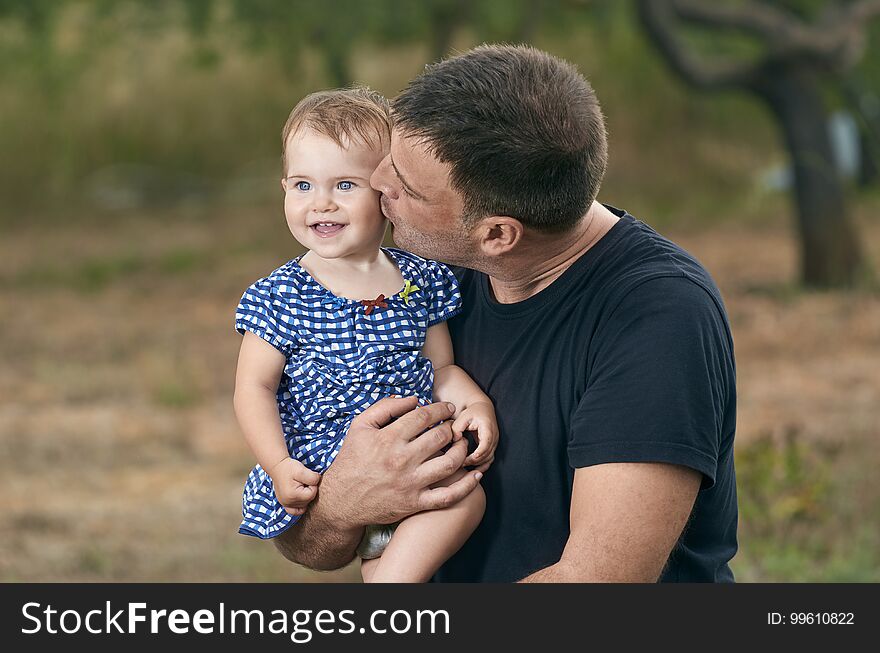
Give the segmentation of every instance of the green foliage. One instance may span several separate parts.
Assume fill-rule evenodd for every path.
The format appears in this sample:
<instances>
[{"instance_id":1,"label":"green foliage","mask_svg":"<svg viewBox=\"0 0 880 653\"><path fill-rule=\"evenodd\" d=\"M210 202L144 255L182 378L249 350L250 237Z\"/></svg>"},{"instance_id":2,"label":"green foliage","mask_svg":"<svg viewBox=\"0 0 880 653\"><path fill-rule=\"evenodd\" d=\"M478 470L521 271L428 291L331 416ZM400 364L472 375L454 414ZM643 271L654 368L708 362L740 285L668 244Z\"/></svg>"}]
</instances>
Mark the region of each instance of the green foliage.
<instances>
[{"instance_id":1,"label":"green foliage","mask_svg":"<svg viewBox=\"0 0 880 653\"><path fill-rule=\"evenodd\" d=\"M189 248L182 248L173 250L163 254L159 259L158 264L158 268L161 273L166 276L185 274L195 270L209 262L209 257L205 251L194 250Z\"/></svg>"},{"instance_id":2,"label":"green foliage","mask_svg":"<svg viewBox=\"0 0 880 653\"><path fill-rule=\"evenodd\" d=\"M0 19L10 19L18 22L31 33L35 35L44 34L50 31L59 12L63 7L64 3L57 0L36 1L26 0L0 0Z\"/></svg>"},{"instance_id":3,"label":"green foliage","mask_svg":"<svg viewBox=\"0 0 880 653\"><path fill-rule=\"evenodd\" d=\"M40 261L20 271L12 278L5 280L0 279L0 284L17 288L46 289L66 288L85 294L92 294L114 285L132 283L133 279L140 277L148 277L154 280L170 279L208 270L215 264L215 256L207 251L188 248L175 248L150 257L133 249L128 251L98 256L89 256L79 259L73 257L53 264Z\"/></svg>"},{"instance_id":4,"label":"green foliage","mask_svg":"<svg viewBox=\"0 0 880 653\"><path fill-rule=\"evenodd\" d=\"M88 258L65 265L49 265L41 263L21 270L14 278L6 282L15 287L42 289L59 287L68 288L87 294L99 291L112 283L128 278L144 269L143 257L133 252Z\"/></svg>"},{"instance_id":5,"label":"green foliage","mask_svg":"<svg viewBox=\"0 0 880 653\"><path fill-rule=\"evenodd\" d=\"M857 444L851 442L845 456L842 446L803 440L797 430L791 429L781 438L765 435L736 451L737 486L740 515L739 533L740 551L733 561L733 568L740 581L804 582L876 582L880 577L880 550L876 525L880 515L880 498L874 485L866 482L874 473L869 470L874 464L870 456L862 456L856 450Z\"/></svg>"},{"instance_id":6,"label":"green foliage","mask_svg":"<svg viewBox=\"0 0 880 653\"><path fill-rule=\"evenodd\" d=\"M96 177L120 165L136 164L180 179L198 177L200 188L254 188L256 179L269 179L276 173L279 129L295 100L314 89L358 81L393 95L426 63L454 50L485 41L531 42L575 62L599 91L611 130L611 167L606 186L608 200L625 192L628 207L638 209L638 195L644 195L653 221L680 220L683 213L711 216L721 197L732 213L743 212L754 167L769 164L779 143L765 112L756 103L737 96L709 97L694 94L664 68L636 25L631 3L602 0L426 0L339 1L321 4L295 0L105 0L32 3L14 0L0 0L0 147L7 155L0 163L0 222L19 221L54 206L81 213L94 205L90 191ZM178 184L136 189L145 206L160 208L190 197ZM230 200L212 191L195 198L201 202ZM863 79L878 79L867 75L878 65L865 56ZM246 192L238 201L254 201Z\"/></svg>"},{"instance_id":7,"label":"green foliage","mask_svg":"<svg viewBox=\"0 0 880 653\"><path fill-rule=\"evenodd\" d=\"M131 275L143 269L143 260L135 254L124 254L124 255L105 258L96 258L83 262L73 271L73 275L69 280L74 286L85 292L92 292L102 289L111 282Z\"/></svg>"},{"instance_id":8,"label":"green foliage","mask_svg":"<svg viewBox=\"0 0 880 653\"><path fill-rule=\"evenodd\" d=\"M185 384L175 380L168 380L160 385L155 392L155 400L161 406L172 408L185 408L197 404L200 398L196 388L191 384Z\"/></svg>"},{"instance_id":9,"label":"green foliage","mask_svg":"<svg viewBox=\"0 0 880 653\"><path fill-rule=\"evenodd\" d=\"M268 165L259 170L250 163L277 159L279 126L298 97L319 87L346 85L357 79L393 93L419 69L419 62L447 53L459 31L471 30L475 39L519 40L524 29L533 30L561 13L562 2L432 0L428 2L339 0L325 4L294 0L114 0L39 2L0 0L0 147L7 155L0 164L0 194L4 199L0 221L16 220L19 207L38 212L60 204L73 211L90 202L87 193L94 173L119 164L139 163L182 175L199 175L222 184L239 175L242 165L261 175L275 173ZM381 64L381 76L366 72L360 54L366 47L402 52L391 66ZM583 25L589 22L589 13L578 10ZM541 8L538 16L527 12L534 6Z\"/></svg>"},{"instance_id":10,"label":"green foliage","mask_svg":"<svg viewBox=\"0 0 880 653\"><path fill-rule=\"evenodd\" d=\"M794 523L819 521L826 517L828 508L827 500L831 485L830 471L835 453L832 449L821 450L810 446L800 440L796 431L790 430L781 441L765 435L737 453L738 484L740 491L739 500L744 522L748 524L748 530L759 537L780 534Z\"/></svg>"},{"instance_id":11,"label":"green foliage","mask_svg":"<svg viewBox=\"0 0 880 653\"><path fill-rule=\"evenodd\" d=\"M98 544L86 544L79 547L74 564L76 568L87 574L99 577L105 577L110 573L112 565L111 557L107 551L102 550Z\"/></svg>"}]
</instances>

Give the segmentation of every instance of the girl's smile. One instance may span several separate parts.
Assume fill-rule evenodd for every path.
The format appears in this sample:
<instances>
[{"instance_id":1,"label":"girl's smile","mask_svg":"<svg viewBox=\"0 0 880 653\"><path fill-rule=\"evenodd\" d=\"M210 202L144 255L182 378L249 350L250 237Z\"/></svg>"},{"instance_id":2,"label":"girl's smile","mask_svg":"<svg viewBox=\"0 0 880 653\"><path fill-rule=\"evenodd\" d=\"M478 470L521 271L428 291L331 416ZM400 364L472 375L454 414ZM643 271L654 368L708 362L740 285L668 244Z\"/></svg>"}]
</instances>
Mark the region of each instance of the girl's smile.
<instances>
[{"instance_id":1,"label":"girl's smile","mask_svg":"<svg viewBox=\"0 0 880 653\"><path fill-rule=\"evenodd\" d=\"M384 155L383 149L344 138L341 144L322 134L306 127L290 136L287 149L287 168L282 184L285 191L284 209L289 228L294 237L314 255L326 260L344 260L352 264L375 259L385 233L387 223L379 207L379 193L369 186L369 177Z\"/></svg>"},{"instance_id":2,"label":"girl's smile","mask_svg":"<svg viewBox=\"0 0 880 653\"><path fill-rule=\"evenodd\" d=\"M340 233L347 225L329 222L322 222L310 226L311 229L315 231L317 236L321 238L331 238Z\"/></svg>"}]
</instances>

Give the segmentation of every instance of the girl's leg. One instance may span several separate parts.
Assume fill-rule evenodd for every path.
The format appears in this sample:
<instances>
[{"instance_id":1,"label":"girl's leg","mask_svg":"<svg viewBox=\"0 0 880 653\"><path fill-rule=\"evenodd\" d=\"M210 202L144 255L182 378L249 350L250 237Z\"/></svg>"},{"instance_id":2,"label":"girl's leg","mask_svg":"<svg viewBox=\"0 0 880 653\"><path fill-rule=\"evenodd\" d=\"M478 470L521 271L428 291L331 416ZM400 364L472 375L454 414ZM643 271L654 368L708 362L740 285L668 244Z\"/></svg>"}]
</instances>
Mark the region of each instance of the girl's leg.
<instances>
[{"instance_id":1,"label":"girl's leg","mask_svg":"<svg viewBox=\"0 0 880 653\"><path fill-rule=\"evenodd\" d=\"M372 581L372 577L381 558L372 558L374 559L361 560L361 571L364 584Z\"/></svg>"},{"instance_id":2,"label":"girl's leg","mask_svg":"<svg viewBox=\"0 0 880 653\"><path fill-rule=\"evenodd\" d=\"M427 582L445 561L459 549L479 524L485 509L485 493L480 485L459 503L445 509L426 511L411 516L401 521L381 557L367 562L377 564L368 569L364 577L365 582ZM460 479L466 472L460 471L436 485L448 485Z\"/></svg>"}]
</instances>

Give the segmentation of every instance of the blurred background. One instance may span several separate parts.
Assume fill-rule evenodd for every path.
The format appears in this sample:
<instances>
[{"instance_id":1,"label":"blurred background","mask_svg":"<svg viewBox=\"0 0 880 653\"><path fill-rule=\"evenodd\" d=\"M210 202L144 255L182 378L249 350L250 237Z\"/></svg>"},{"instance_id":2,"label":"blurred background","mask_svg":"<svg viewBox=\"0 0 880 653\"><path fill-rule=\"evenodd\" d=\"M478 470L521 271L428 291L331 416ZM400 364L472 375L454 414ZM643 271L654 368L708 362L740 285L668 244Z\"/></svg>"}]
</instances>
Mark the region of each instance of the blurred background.
<instances>
[{"instance_id":1,"label":"blurred background","mask_svg":"<svg viewBox=\"0 0 880 653\"><path fill-rule=\"evenodd\" d=\"M331 581L360 579L356 567L329 574L302 570L283 561L270 544L237 535L242 483L253 462L235 423L230 400L239 339L231 324L243 288L301 251L285 227L279 183L280 130L292 106L307 92L360 81L392 97L430 61L485 41L529 42L575 63L594 85L608 119L611 157L600 200L624 208L694 253L714 275L727 303L737 349L739 412L736 453L740 507L740 551L732 565L739 581L880 581L880 216L880 6L871 1L495 0L335 0L322 3L293 0L0 1L0 512L0 581Z\"/></svg>"}]
</instances>

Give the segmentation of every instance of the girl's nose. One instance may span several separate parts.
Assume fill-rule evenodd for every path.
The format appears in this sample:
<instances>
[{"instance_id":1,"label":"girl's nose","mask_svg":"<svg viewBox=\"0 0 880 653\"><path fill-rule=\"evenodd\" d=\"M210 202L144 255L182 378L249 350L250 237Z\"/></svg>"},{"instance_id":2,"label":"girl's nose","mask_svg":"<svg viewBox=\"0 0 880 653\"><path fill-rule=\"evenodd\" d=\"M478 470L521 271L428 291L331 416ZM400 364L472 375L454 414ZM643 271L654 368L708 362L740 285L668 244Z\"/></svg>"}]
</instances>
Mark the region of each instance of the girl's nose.
<instances>
[{"instance_id":1,"label":"girl's nose","mask_svg":"<svg viewBox=\"0 0 880 653\"><path fill-rule=\"evenodd\" d=\"M312 211L319 213L323 213L336 210L337 207L333 199L329 194L323 193L314 193L313 200Z\"/></svg>"}]
</instances>

